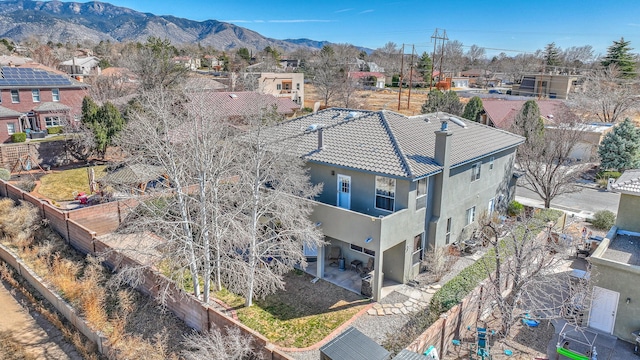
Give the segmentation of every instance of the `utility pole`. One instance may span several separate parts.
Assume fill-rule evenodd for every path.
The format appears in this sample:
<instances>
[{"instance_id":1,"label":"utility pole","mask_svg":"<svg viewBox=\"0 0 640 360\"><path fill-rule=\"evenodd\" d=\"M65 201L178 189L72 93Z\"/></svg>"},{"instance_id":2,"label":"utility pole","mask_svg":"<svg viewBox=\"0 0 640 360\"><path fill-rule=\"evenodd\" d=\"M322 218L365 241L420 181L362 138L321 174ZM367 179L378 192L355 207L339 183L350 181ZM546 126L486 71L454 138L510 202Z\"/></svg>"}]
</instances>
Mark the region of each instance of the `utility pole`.
<instances>
[{"instance_id":1,"label":"utility pole","mask_svg":"<svg viewBox=\"0 0 640 360\"><path fill-rule=\"evenodd\" d=\"M433 76L434 66L435 66L436 52L436 48L438 40L442 40L441 51L440 64L439 68L438 81L442 80L441 79L442 73L442 63L444 51L444 42L449 39L446 34L446 30L443 29L443 33L441 36L437 27L435 31L431 38L434 42L434 49L432 59L432 63L431 76ZM433 79L431 79L430 86L430 90L431 92Z\"/></svg>"},{"instance_id":2,"label":"utility pole","mask_svg":"<svg viewBox=\"0 0 640 360\"><path fill-rule=\"evenodd\" d=\"M409 82L408 97L407 105L407 109L410 109L410 101L412 85L412 76L414 61L414 57L415 45L412 45L412 50L410 66Z\"/></svg>"},{"instance_id":3,"label":"utility pole","mask_svg":"<svg viewBox=\"0 0 640 360\"><path fill-rule=\"evenodd\" d=\"M399 80L399 91L398 102L398 106L397 110L399 111L401 106L400 104L401 100L402 84L403 65L404 55L404 44L402 45L401 56L401 66Z\"/></svg>"}]
</instances>

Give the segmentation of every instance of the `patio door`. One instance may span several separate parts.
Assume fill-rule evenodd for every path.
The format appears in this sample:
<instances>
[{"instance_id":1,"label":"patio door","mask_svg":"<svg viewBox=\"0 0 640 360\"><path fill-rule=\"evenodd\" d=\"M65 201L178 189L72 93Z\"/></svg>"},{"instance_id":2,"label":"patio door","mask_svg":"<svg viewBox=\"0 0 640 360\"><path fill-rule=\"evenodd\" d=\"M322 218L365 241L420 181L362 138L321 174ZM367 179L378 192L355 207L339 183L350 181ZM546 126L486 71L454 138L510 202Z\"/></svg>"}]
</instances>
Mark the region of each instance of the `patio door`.
<instances>
[{"instance_id":1,"label":"patio door","mask_svg":"<svg viewBox=\"0 0 640 360\"><path fill-rule=\"evenodd\" d=\"M350 176L338 174L337 177L337 206L346 209L350 209L351 189L351 180Z\"/></svg>"},{"instance_id":2,"label":"patio door","mask_svg":"<svg viewBox=\"0 0 640 360\"><path fill-rule=\"evenodd\" d=\"M593 297L591 303L591 309L589 319L589 327L602 331L608 334L612 334L615 322L618 301L619 299L619 293L614 291L594 286L593 291Z\"/></svg>"}]
</instances>

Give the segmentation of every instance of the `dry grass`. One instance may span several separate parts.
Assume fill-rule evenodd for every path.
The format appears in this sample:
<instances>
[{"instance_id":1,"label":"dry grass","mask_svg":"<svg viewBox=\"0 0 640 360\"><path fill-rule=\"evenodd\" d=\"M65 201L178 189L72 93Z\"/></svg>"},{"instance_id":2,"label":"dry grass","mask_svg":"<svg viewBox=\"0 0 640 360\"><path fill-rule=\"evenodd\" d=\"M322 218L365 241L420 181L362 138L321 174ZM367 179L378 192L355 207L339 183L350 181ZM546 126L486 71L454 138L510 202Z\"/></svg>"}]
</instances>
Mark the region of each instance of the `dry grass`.
<instances>
[{"instance_id":1,"label":"dry grass","mask_svg":"<svg viewBox=\"0 0 640 360\"><path fill-rule=\"evenodd\" d=\"M90 192L87 168L77 168L68 170L56 171L50 174L43 176L40 180L41 184L37 191L38 193L47 198L56 201L70 201L74 200L75 196L78 192L83 192L88 193ZM106 166L95 166L94 171L96 179L98 179L106 174Z\"/></svg>"},{"instance_id":2,"label":"dry grass","mask_svg":"<svg viewBox=\"0 0 640 360\"><path fill-rule=\"evenodd\" d=\"M186 327L172 316L165 314L160 314L155 305L149 306L149 299L128 289L109 285L109 272L103 267L98 259L91 257L84 258L72 249L51 229L45 226L37 226L37 212L30 203L22 203L17 207L13 201L0 200L0 229L3 235L2 242L15 250L25 263L44 279L53 285L54 289L83 315L91 327L104 333L111 343L114 357L129 359L174 359L180 351L181 334L187 332ZM50 321L63 331L67 331L69 339L77 346L86 347L77 335L63 328L72 326L66 325L56 316L51 315ZM15 287L20 285L14 280L11 284ZM85 356L92 358L88 350ZM146 318L144 322L139 321L140 317ZM7 235L27 234L13 237ZM3 274L11 272L4 268Z\"/></svg>"},{"instance_id":3,"label":"dry grass","mask_svg":"<svg viewBox=\"0 0 640 360\"><path fill-rule=\"evenodd\" d=\"M257 299L252 307L243 307L244 299L225 291L217 293L217 297L229 305L235 307L239 318L243 324L257 331L278 345L285 347L305 347L315 344L352 317L370 301L350 291L321 280L314 284L310 282L313 277L297 269L285 275L285 290L277 292L262 299Z\"/></svg>"},{"instance_id":4,"label":"dry grass","mask_svg":"<svg viewBox=\"0 0 640 360\"><path fill-rule=\"evenodd\" d=\"M20 342L16 339L10 331L0 331L0 358L4 359L25 360L35 360L36 358L28 353L24 348Z\"/></svg>"}]
</instances>

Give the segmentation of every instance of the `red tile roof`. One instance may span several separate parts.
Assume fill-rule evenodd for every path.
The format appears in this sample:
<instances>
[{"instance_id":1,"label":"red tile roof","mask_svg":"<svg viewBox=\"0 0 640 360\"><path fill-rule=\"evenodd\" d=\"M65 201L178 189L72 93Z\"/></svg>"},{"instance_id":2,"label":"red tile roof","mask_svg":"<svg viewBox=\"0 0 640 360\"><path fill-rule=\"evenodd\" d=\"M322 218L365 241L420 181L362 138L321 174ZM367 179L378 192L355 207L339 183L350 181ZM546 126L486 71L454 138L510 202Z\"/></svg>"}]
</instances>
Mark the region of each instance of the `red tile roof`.
<instances>
[{"instance_id":1,"label":"red tile roof","mask_svg":"<svg viewBox=\"0 0 640 360\"><path fill-rule=\"evenodd\" d=\"M519 112L526 101L524 100L483 99L483 107L489 119L495 127L505 130L509 130L516 116ZM541 116L550 121L553 121L554 113L556 117L562 113L570 111L568 107L562 100L535 100L539 107Z\"/></svg>"},{"instance_id":2,"label":"red tile roof","mask_svg":"<svg viewBox=\"0 0 640 360\"><path fill-rule=\"evenodd\" d=\"M372 76L378 78L382 78L386 77L382 73L378 72L350 72L349 75L351 78L358 79L364 78Z\"/></svg>"}]
</instances>

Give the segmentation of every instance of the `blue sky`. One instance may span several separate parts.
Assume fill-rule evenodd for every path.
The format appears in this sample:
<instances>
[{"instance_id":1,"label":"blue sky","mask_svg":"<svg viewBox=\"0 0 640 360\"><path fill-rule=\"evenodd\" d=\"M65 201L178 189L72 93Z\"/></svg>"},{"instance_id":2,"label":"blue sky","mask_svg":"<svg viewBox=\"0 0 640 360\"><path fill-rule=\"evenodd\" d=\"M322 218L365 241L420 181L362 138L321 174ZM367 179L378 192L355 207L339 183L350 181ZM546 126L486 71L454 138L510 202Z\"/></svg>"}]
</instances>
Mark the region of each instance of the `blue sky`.
<instances>
[{"instance_id":1,"label":"blue sky","mask_svg":"<svg viewBox=\"0 0 640 360\"><path fill-rule=\"evenodd\" d=\"M466 47L474 44L487 48L488 54L496 54L503 50L512 50L532 52L553 41L562 48L573 46L592 45L596 54L604 54L611 43L622 36L631 42L634 52L640 52L640 0L598 1L594 0L482 1L462 1L458 0L378 1L326 0L322 2L300 0L296 1L253 0L239 1L163 0L110 0L112 4L158 15L172 15L200 21L210 19L231 22L258 32L265 36L278 39L293 38L305 38L358 45L375 49L390 41L400 44L415 44L417 52L432 51L433 45L430 38L436 28L446 29L449 39L461 41ZM509 56L517 52L505 51Z\"/></svg>"}]
</instances>

